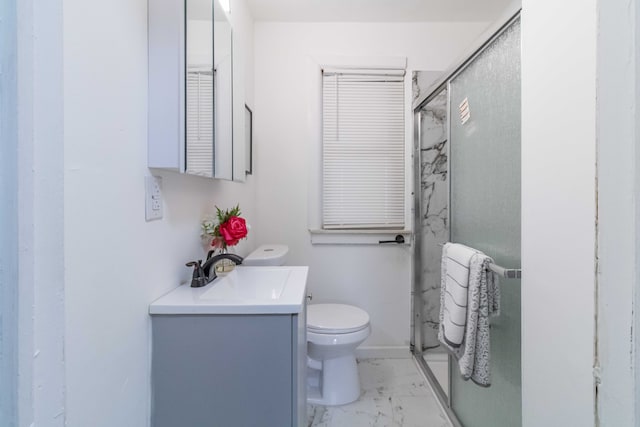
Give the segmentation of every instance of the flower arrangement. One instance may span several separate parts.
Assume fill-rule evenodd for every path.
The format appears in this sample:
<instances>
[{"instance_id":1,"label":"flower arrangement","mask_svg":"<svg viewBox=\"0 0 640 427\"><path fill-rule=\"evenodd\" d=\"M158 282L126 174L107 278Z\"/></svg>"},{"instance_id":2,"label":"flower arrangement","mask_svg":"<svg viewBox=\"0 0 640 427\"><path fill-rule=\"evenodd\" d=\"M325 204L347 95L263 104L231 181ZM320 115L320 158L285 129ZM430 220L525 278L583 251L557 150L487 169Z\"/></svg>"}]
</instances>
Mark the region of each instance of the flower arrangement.
<instances>
[{"instance_id":1,"label":"flower arrangement","mask_svg":"<svg viewBox=\"0 0 640 427\"><path fill-rule=\"evenodd\" d=\"M209 218L202 221L202 236L211 239L210 246L213 249L219 249L226 252L227 247L234 246L242 239L246 238L248 233L245 219L240 217L241 212L238 204L231 209L223 211L216 206L216 219Z\"/></svg>"}]
</instances>

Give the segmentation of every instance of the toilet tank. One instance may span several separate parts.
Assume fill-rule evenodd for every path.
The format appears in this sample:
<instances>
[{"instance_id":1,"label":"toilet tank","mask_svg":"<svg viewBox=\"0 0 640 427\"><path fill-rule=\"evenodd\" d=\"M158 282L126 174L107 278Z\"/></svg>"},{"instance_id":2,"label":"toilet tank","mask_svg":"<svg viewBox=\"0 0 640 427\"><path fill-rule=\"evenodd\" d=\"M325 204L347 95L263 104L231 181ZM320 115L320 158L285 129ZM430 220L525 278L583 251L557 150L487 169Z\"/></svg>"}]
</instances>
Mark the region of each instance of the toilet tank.
<instances>
[{"instance_id":1,"label":"toilet tank","mask_svg":"<svg viewBox=\"0 0 640 427\"><path fill-rule=\"evenodd\" d=\"M259 247L248 255L244 259L242 264L246 266L280 266L285 264L288 251L288 246L279 244L266 244Z\"/></svg>"}]
</instances>

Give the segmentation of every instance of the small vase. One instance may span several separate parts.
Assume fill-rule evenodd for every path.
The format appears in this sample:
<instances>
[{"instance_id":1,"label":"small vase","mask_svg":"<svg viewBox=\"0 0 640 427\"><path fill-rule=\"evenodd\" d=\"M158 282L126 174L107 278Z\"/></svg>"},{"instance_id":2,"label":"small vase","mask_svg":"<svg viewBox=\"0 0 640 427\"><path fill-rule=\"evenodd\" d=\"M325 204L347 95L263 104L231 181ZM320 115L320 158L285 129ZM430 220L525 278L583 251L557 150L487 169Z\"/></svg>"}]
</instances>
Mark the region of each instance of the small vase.
<instances>
[{"instance_id":1,"label":"small vase","mask_svg":"<svg viewBox=\"0 0 640 427\"><path fill-rule=\"evenodd\" d=\"M230 273L235 269L236 265L232 260L224 258L217 262L214 266L215 271L217 276L220 277L224 276ZM228 249L229 248L225 247L220 250L220 254L225 254L229 253Z\"/></svg>"},{"instance_id":2,"label":"small vase","mask_svg":"<svg viewBox=\"0 0 640 427\"><path fill-rule=\"evenodd\" d=\"M204 252L206 255L213 248L212 245L213 237L209 235L204 234L202 235L201 236L201 245Z\"/></svg>"}]
</instances>

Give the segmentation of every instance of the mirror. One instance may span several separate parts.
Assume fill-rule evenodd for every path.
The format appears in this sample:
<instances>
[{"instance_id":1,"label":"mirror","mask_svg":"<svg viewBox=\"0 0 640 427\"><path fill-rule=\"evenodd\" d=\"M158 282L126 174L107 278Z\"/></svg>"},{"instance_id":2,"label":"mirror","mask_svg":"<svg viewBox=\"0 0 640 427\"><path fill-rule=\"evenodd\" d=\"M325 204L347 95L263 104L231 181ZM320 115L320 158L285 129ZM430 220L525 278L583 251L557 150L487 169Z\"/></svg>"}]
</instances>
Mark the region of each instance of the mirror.
<instances>
[{"instance_id":1,"label":"mirror","mask_svg":"<svg viewBox=\"0 0 640 427\"><path fill-rule=\"evenodd\" d=\"M245 85L246 81L245 68L245 61L247 38L247 34L244 21L240 15L239 9L232 21L234 31L233 40L233 149L233 169L232 171L233 181L240 182L246 181L247 175L246 153L247 151L247 113L245 109L246 98L245 93Z\"/></svg>"},{"instance_id":2,"label":"mirror","mask_svg":"<svg viewBox=\"0 0 640 427\"><path fill-rule=\"evenodd\" d=\"M185 117L186 147L185 172L189 174L226 179L232 179L232 164L233 160L232 145L233 130L232 77L232 45L231 26L227 13L217 0L186 0L186 46Z\"/></svg>"},{"instance_id":3,"label":"mirror","mask_svg":"<svg viewBox=\"0 0 640 427\"><path fill-rule=\"evenodd\" d=\"M213 36L214 44L214 73L216 86L215 107L215 178L232 180L233 153L232 151L233 137L233 83L232 48L232 27L228 16L229 2L214 0L214 32Z\"/></svg>"}]
</instances>

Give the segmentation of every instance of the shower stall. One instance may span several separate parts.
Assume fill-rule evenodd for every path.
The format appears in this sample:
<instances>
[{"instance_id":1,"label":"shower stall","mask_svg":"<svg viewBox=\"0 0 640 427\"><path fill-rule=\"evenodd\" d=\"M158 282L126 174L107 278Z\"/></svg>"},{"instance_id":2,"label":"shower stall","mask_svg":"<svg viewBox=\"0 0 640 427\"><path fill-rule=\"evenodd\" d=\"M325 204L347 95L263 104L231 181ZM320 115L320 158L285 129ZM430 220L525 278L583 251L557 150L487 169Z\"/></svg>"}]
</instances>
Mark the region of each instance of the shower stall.
<instances>
[{"instance_id":1,"label":"shower stall","mask_svg":"<svg viewBox=\"0 0 640 427\"><path fill-rule=\"evenodd\" d=\"M520 24L519 11L512 11L466 58L434 84L414 104L414 198L415 227L412 300L412 327L411 346L415 359L454 425L468 427L512 427L521 425L520 278L501 278L501 311L499 316L491 318L491 386L483 387L462 379L455 360L439 344L437 336L440 312L440 278L442 244L448 241L460 243L476 248L491 256L498 266L520 268Z\"/></svg>"}]
</instances>

